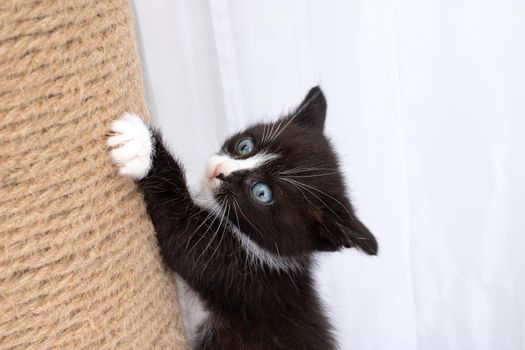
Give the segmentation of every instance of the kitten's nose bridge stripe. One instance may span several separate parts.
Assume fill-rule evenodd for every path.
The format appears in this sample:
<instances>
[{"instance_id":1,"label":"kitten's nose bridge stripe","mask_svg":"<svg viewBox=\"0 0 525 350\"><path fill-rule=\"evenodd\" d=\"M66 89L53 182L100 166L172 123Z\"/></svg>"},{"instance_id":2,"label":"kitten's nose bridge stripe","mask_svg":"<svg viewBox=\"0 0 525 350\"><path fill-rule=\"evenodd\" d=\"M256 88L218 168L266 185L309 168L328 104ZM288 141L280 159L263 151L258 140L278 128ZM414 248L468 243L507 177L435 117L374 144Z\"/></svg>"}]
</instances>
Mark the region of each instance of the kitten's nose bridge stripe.
<instances>
[{"instance_id":1,"label":"kitten's nose bridge stripe","mask_svg":"<svg viewBox=\"0 0 525 350\"><path fill-rule=\"evenodd\" d=\"M208 161L207 172L208 177L212 178L217 169L220 168L220 172L227 176L236 171L251 170L255 169L268 162L279 157L278 154L259 153L245 159L235 159L227 155L220 154L216 154L211 156Z\"/></svg>"}]
</instances>

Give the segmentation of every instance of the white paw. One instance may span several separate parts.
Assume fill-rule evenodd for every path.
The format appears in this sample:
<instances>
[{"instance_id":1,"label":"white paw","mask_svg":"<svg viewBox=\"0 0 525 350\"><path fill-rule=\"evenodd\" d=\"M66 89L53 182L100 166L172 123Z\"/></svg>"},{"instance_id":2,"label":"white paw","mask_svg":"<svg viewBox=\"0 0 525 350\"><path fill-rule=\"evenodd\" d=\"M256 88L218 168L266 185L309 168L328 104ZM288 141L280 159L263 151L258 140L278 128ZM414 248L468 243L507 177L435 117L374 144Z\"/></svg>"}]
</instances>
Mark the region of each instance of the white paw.
<instances>
[{"instance_id":1,"label":"white paw","mask_svg":"<svg viewBox=\"0 0 525 350\"><path fill-rule=\"evenodd\" d=\"M111 147L110 153L112 161L119 166L119 174L138 180L146 176L151 167L153 147L152 140L152 136L149 128L138 115L130 113L124 113L120 118L113 122L111 128L112 134L107 140L107 145Z\"/></svg>"}]
</instances>

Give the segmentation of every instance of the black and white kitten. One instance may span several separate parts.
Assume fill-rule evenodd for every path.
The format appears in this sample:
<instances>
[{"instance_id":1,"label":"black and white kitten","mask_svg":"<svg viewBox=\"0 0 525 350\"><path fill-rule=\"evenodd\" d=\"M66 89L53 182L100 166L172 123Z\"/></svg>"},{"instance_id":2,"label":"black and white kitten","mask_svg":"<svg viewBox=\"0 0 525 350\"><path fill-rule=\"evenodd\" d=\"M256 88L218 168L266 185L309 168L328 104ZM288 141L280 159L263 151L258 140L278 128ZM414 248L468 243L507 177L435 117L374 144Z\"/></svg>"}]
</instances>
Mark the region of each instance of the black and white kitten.
<instances>
[{"instance_id":1,"label":"black and white kitten","mask_svg":"<svg viewBox=\"0 0 525 350\"><path fill-rule=\"evenodd\" d=\"M190 340L194 349L310 349L327 350L337 348L331 329L313 285L312 274L312 257L316 251L335 251L347 247L356 247L374 256L378 248L375 238L356 216L348 198L336 155L323 132L326 110L326 100L320 88L314 87L295 111L273 123L257 124L231 137L209 161L202 192L194 197L189 192L182 167L165 147L158 132L150 128L136 115L126 114L112 124L112 135L108 138L112 160L119 165L121 174L135 179L144 196L149 214L155 227L161 251L166 262L181 277L202 303L201 317L190 331Z\"/></svg>"}]
</instances>

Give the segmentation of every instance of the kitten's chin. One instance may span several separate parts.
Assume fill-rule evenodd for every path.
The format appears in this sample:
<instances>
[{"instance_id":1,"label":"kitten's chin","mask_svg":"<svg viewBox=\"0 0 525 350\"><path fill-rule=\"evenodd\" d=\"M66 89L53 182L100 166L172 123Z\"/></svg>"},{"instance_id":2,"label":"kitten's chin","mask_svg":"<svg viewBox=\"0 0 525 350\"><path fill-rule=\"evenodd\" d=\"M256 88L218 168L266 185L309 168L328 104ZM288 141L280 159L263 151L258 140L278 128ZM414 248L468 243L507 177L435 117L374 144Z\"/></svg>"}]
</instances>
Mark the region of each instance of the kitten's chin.
<instances>
[{"instance_id":1,"label":"kitten's chin","mask_svg":"<svg viewBox=\"0 0 525 350\"><path fill-rule=\"evenodd\" d=\"M201 192L203 192L207 194L212 197L214 197L215 192L219 186L220 186L222 181L220 179L214 178L204 177L202 184Z\"/></svg>"},{"instance_id":2,"label":"kitten's chin","mask_svg":"<svg viewBox=\"0 0 525 350\"><path fill-rule=\"evenodd\" d=\"M211 208L216 206L217 203L215 197L215 193L216 189L220 186L221 180L215 178L211 179L205 177L202 182L201 190L197 193L195 200L198 205L202 207L207 207Z\"/></svg>"}]
</instances>

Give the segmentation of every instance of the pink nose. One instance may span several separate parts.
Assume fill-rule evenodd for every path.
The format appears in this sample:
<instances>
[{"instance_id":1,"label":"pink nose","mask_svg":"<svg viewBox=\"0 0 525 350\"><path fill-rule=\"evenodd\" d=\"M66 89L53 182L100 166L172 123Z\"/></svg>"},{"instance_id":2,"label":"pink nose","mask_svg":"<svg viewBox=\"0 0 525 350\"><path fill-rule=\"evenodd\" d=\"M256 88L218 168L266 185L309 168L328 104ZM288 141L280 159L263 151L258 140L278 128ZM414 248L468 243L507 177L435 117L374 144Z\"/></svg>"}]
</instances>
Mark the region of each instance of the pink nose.
<instances>
[{"instance_id":1,"label":"pink nose","mask_svg":"<svg viewBox=\"0 0 525 350\"><path fill-rule=\"evenodd\" d=\"M216 166L215 167L210 178L221 178L226 175L226 167L224 163L221 163Z\"/></svg>"}]
</instances>

